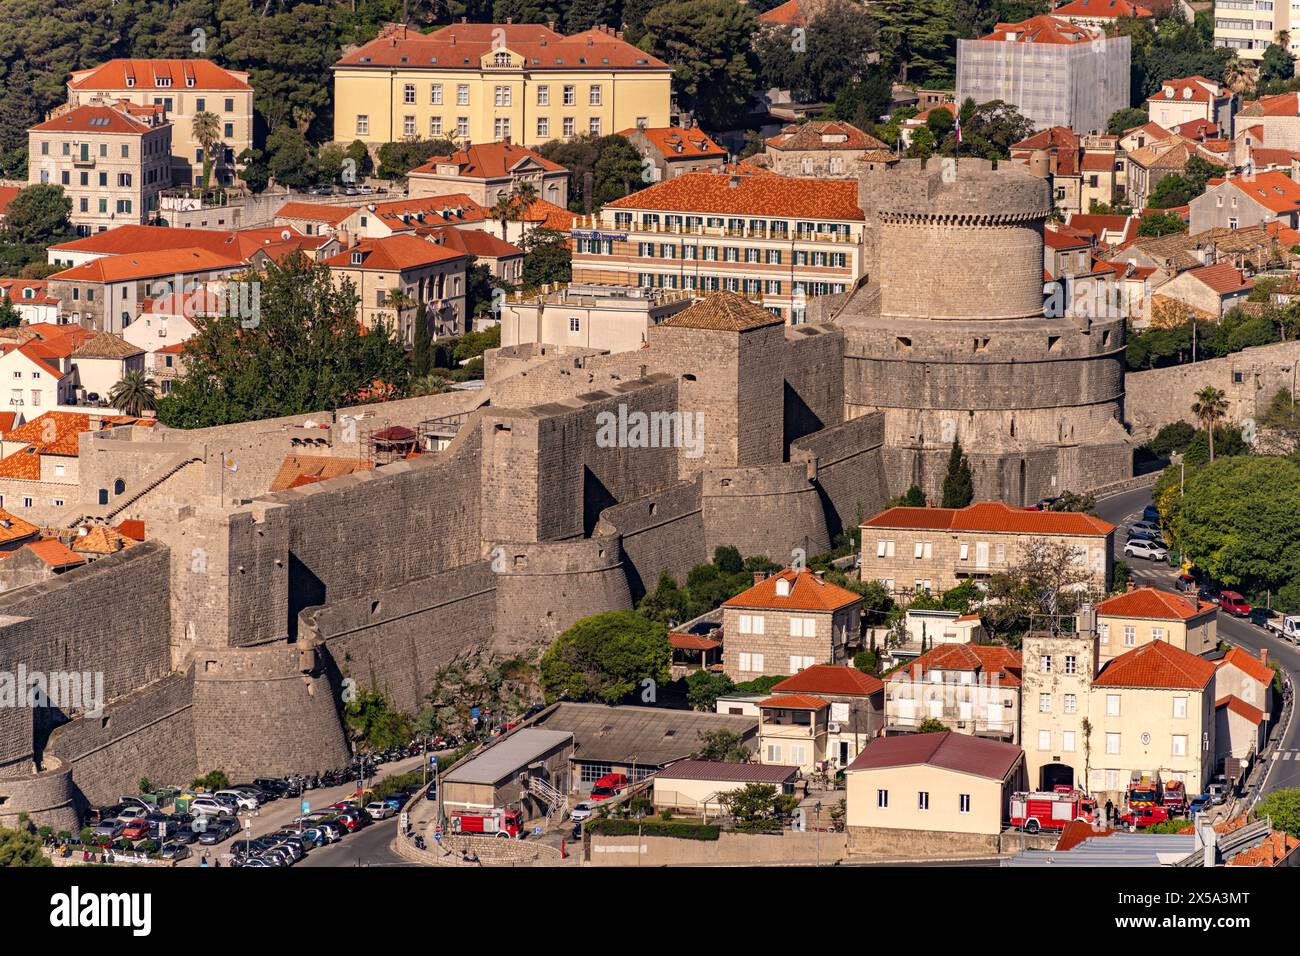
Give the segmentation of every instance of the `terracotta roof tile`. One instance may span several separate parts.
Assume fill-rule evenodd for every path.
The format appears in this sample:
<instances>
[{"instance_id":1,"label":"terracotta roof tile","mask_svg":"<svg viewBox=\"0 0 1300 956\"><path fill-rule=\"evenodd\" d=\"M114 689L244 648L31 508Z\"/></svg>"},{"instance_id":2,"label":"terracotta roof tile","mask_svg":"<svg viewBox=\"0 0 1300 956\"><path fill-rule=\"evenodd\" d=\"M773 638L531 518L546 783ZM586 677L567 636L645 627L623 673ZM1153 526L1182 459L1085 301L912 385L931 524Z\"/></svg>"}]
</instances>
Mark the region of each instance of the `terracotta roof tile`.
<instances>
[{"instance_id":1,"label":"terracotta roof tile","mask_svg":"<svg viewBox=\"0 0 1300 956\"><path fill-rule=\"evenodd\" d=\"M53 538L47 538L24 546L32 552L45 563L53 568L69 567L84 564L87 560L73 551L57 539Z\"/></svg>"},{"instance_id":2,"label":"terracotta roof tile","mask_svg":"<svg viewBox=\"0 0 1300 956\"><path fill-rule=\"evenodd\" d=\"M1143 587L1105 599L1096 606L1097 613L1102 616L1144 618L1187 621L1199 615L1217 610L1215 605L1195 599L1185 599L1182 595L1149 587Z\"/></svg>"},{"instance_id":3,"label":"terracotta roof tile","mask_svg":"<svg viewBox=\"0 0 1300 956\"><path fill-rule=\"evenodd\" d=\"M736 293L724 291L710 293L680 312L663 321L661 325L674 328L684 328L717 331L741 332L784 323L781 318Z\"/></svg>"},{"instance_id":4,"label":"terracotta roof tile","mask_svg":"<svg viewBox=\"0 0 1300 956\"><path fill-rule=\"evenodd\" d=\"M73 351L72 358L83 358L124 359L137 355L144 354L145 350L133 345L118 335L104 331L96 333Z\"/></svg>"},{"instance_id":5,"label":"terracotta roof tile","mask_svg":"<svg viewBox=\"0 0 1300 956\"><path fill-rule=\"evenodd\" d=\"M407 234L396 234L382 238L363 239L356 245L324 260L332 268L392 272L398 272L418 268L426 265L463 258L464 254L424 237ZM353 261L355 254L362 258L359 264Z\"/></svg>"},{"instance_id":6,"label":"terracotta roof tile","mask_svg":"<svg viewBox=\"0 0 1300 956\"><path fill-rule=\"evenodd\" d=\"M894 507L865 520L862 527L881 528L920 529L1085 536L1104 536L1114 531L1114 526L1098 518L1078 512L1029 511L1012 507L1000 502L979 502L960 509Z\"/></svg>"},{"instance_id":7,"label":"terracotta roof tile","mask_svg":"<svg viewBox=\"0 0 1300 956\"><path fill-rule=\"evenodd\" d=\"M136 519L125 519L116 526L115 530L121 534L136 541L145 541L145 525L144 521Z\"/></svg>"},{"instance_id":8,"label":"terracotta roof tile","mask_svg":"<svg viewBox=\"0 0 1300 956\"><path fill-rule=\"evenodd\" d=\"M829 702L817 696L805 694L786 694L773 696L760 702L758 706L762 708L776 708L806 710L820 710L830 706Z\"/></svg>"},{"instance_id":9,"label":"terracotta roof tile","mask_svg":"<svg viewBox=\"0 0 1300 956\"><path fill-rule=\"evenodd\" d=\"M1061 45L1073 45L1090 41L1101 34L1100 28L1081 26L1056 16L1041 15L1015 23L997 23L992 33L980 38L980 42L1007 42Z\"/></svg>"},{"instance_id":10,"label":"terracotta roof tile","mask_svg":"<svg viewBox=\"0 0 1300 956\"><path fill-rule=\"evenodd\" d=\"M123 282L171 275L230 270L240 265L242 260L228 253L216 253L203 248L194 247L162 251L104 256L59 272L50 277L54 280L101 283Z\"/></svg>"},{"instance_id":11,"label":"terracotta roof tile","mask_svg":"<svg viewBox=\"0 0 1300 956\"><path fill-rule=\"evenodd\" d=\"M671 647L684 650L710 650L723 647L720 641L699 635L679 632L670 632L668 636Z\"/></svg>"},{"instance_id":12,"label":"terracotta roof tile","mask_svg":"<svg viewBox=\"0 0 1300 956\"><path fill-rule=\"evenodd\" d=\"M423 226L460 225L485 222L488 218L487 210L464 193L431 197L426 197L376 204L372 214L394 231L412 230Z\"/></svg>"},{"instance_id":13,"label":"terracotta roof tile","mask_svg":"<svg viewBox=\"0 0 1300 956\"><path fill-rule=\"evenodd\" d=\"M1257 726L1264 720L1264 711L1248 703L1236 695L1228 695L1216 701L1216 708L1223 707L1247 720Z\"/></svg>"},{"instance_id":14,"label":"terracotta roof tile","mask_svg":"<svg viewBox=\"0 0 1300 956\"><path fill-rule=\"evenodd\" d=\"M132 116L124 109L106 105L82 105L68 110L30 128L30 132L71 132L101 134L105 133L135 135L142 135L151 131L155 127Z\"/></svg>"},{"instance_id":15,"label":"terracotta roof tile","mask_svg":"<svg viewBox=\"0 0 1300 956\"><path fill-rule=\"evenodd\" d=\"M306 202L286 202L275 213L276 218L305 220L315 222L323 222L336 227L345 220L359 211L358 207L339 206Z\"/></svg>"},{"instance_id":16,"label":"terracotta roof tile","mask_svg":"<svg viewBox=\"0 0 1300 956\"><path fill-rule=\"evenodd\" d=\"M273 492L280 491L314 481L321 481L372 469L373 465L369 460L361 459L290 455L285 458L271 484L269 490ZM305 483L299 479L309 479Z\"/></svg>"},{"instance_id":17,"label":"terracotta roof tile","mask_svg":"<svg viewBox=\"0 0 1300 956\"><path fill-rule=\"evenodd\" d=\"M1094 686L1199 690L1204 689L1212 678L1216 669L1213 663L1182 650L1165 641L1155 641L1132 650L1108 662L1094 681Z\"/></svg>"},{"instance_id":18,"label":"terracotta roof tile","mask_svg":"<svg viewBox=\"0 0 1300 956\"><path fill-rule=\"evenodd\" d=\"M626 137L638 132L642 135L669 161L680 159L698 159L708 157L725 157L729 154L726 149L718 145L701 130L676 127L642 127L623 130L620 134Z\"/></svg>"},{"instance_id":19,"label":"terracotta roof tile","mask_svg":"<svg viewBox=\"0 0 1300 956\"><path fill-rule=\"evenodd\" d=\"M1244 271L1237 269L1231 262L1223 262L1190 270L1190 275L1218 294L1246 292L1253 288L1254 284Z\"/></svg>"},{"instance_id":20,"label":"terracotta roof tile","mask_svg":"<svg viewBox=\"0 0 1300 956\"><path fill-rule=\"evenodd\" d=\"M458 177L476 179L501 179L507 177L521 164L536 165L549 172L565 172L565 167L547 159L532 149L516 144L505 142L493 142L481 144L474 144L450 154L432 157L423 164L412 170L413 174L423 173L436 175L438 165L456 165Z\"/></svg>"},{"instance_id":21,"label":"terracotta roof tile","mask_svg":"<svg viewBox=\"0 0 1300 956\"><path fill-rule=\"evenodd\" d=\"M1219 668L1230 665L1235 667L1262 684L1270 684L1274 678L1274 672L1272 668L1257 657L1241 648L1233 646L1218 663Z\"/></svg>"},{"instance_id":22,"label":"terracotta roof tile","mask_svg":"<svg viewBox=\"0 0 1300 956\"><path fill-rule=\"evenodd\" d=\"M856 594L824 580L810 570L794 571L787 567L723 603L723 607L816 612L832 612L859 602L861 598ZM778 593L777 586L780 581L789 585L788 595L783 596Z\"/></svg>"},{"instance_id":23,"label":"terracotta roof tile","mask_svg":"<svg viewBox=\"0 0 1300 956\"><path fill-rule=\"evenodd\" d=\"M1016 687L1021 685L1022 659L1020 652L997 645L952 643L935 646L910 664L893 672L887 679L890 683L920 682L932 671L968 671L978 674L980 684Z\"/></svg>"},{"instance_id":24,"label":"terracotta roof tile","mask_svg":"<svg viewBox=\"0 0 1300 956\"><path fill-rule=\"evenodd\" d=\"M225 69L208 60L196 59L114 59L94 68L73 72L69 85L77 89L122 91L127 90L180 88L198 90L242 91L251 89L245 73ZM187 77L193 77L194 83L192 87L188 85ZM158 85L156 79L166 79L165 85ZM128 76L133 81L128 84Z\"/></svg>"},{"instance_id":25,"label":"terracotta roof tile","mask_svg":"<svg viewBox=\"0 0 1300 956\"><path fill-rule=\"evenodd\" d=\"M864 215L857 201L857 182L853 180L836 181L803 179L774 175L733 175L709 171L698 171L669 179L607 204L606 208L632 209L849 221L863 221Z\"/></svg>"},{"instance_id":26,"label":"terracotta roof tile","mask_svg":"<svg viewBox=\"0 0 1300 956\"><path fill-rule=\"evenodd\" d=\"M809 21L800 6L800 0L787 0L785 2L760 14L758 18L761 23L774 26L797 25L804 25Z\"/></svg>"},{"instance_id":27,"label":"terracotta roof tile","mask_svg":"<svg viewBox=\"0 0 1300 956\"><path fill-rule=\"evenodd\" d=\"M7 544L35 535L40 531L38 527L0 508L0 543Z\"/></svg>"},{"instance_id":28,"label":"terracotta roof tile","mask_svg":"<svg viewBox=\"0 0 1300 956\"><path fill-rule=\"evenodd\" d=\"M1154 12L1149 8L1127 0L1074 0L1053 10L1053 15L1060 17L1073 17L1093 19L1117 19L1123 17L1149 18L1154 16Z\"/></svg>"},{"instance_id":29,"label":"terracotta roof tile","mask_svg":"<svg viewBox=\"0 0 1300 956\"><path fill-rule=\"evenodd\" d=\"M878 678L863 672L852 666L821 664L809 667L773 686L772 693L808 693L818 695L870 696L882 690L885 684Z\"/></svg>"},{"instance_id":30,"label":"terracotta roof tile","mask_svg":"<svg viewBox=\"0 0 1300 956\"><path fill-rule=\"evenodd\" d=\"M767 145L778 150L888 150L888 145L848 123L836 121L810 121L800 124L794 124L784 127L779 134L766 140Z\"/></svg>"}]
</instances>

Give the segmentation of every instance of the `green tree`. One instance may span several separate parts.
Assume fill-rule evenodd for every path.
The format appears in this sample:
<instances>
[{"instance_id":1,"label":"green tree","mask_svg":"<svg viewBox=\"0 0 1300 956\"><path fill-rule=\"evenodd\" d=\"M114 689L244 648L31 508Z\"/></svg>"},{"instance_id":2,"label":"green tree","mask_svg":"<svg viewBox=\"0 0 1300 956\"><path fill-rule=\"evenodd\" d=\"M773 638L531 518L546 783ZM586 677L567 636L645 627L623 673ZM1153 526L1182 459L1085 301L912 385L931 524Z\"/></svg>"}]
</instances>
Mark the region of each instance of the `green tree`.
<instances>
[{"instance_id":1,"label":"green tree","mask_svg":"<svg viewBox=\"0 0 1300 956\"><path fill-rule=\"evenodd\" d=\"M782 829L785 819L792 815L798 806L799 799L797 795L780 793L774 785L751 783L721 795L719 801L727 812L735 818L737 830L764 832L774 832Z\"/></svg>"},{"instance_id":2,"label":"green tree","mask_svg":"<svg viewBox=\"0 0 1300 956\"><path fill-rule=\"evenodd\" d=\"M238 315L197 318L198 333L186 342L184 352L185 374L175 382L172 393L158 401L158 419L173 427L194 428L334 409L354 403L380 381L402 393L410 373L403 349L385 325L364 331L356 319L357 294L350 283L336 284L328 266L297 254L249 275L245 281L260 283L257 325L247 329Z\"/></svg>"},{"instance_id":3,"label":"green tree","mask_svg":"<svg viewBox=\"0 0 1300 956\"><path fill-rule=\"evenodd\" d=\"M624 701L636 692L647 679L663 685L668 684L671 653L665 626L631 611L618 611L594 615L580 620L559 636L543 655L540 667L541 685L547 699L596 700L612 704Z\"/></svg>"},{"instance_id":4,"label":"green tree","mask_svg":"<svg viewBox=\"0 0 1300 956\"><path fill-rule=\"evenodd\" d=\"M54 865L42 852L40 840L28 829L18 829L0 828L0 867L47 867Z\"/></svg>"},{"instance_id":5,"label":"green tree","mask_svg":"<svg viewBox=\"0 0 1300 956\"><path fill-rule=\"evenodd\" d=\"M1228 402L1224 393L1213 386L1207 386L1196 393L1196 400L1192 407L1192 411L1208 435L1209 453L1209 462L1213 463L1215 454L1214 443L1214 428L1226 414L1228 409Z\"/></svg>"},{"instance_id":6,"label":"green tree","mask_svg":"<svg viewBox=\"0 0 1300 956\"><path fill-rule=\"evenodd\" d=\"M344 708L344 721L353 740L367 750L380 751L407 743L414 734L414 727L410 718L394 708L385 695L374 690L361 690Z\"/></svg>"},{"instance_id":7,"label":"green tree","mask_svg":"<svg viewBox=\"0 0 1300 956\"><path fill-rule=\"evenodd\" d=\"M695 710L711 712L715 709L717 698L729 693L735 688L732 680L724 674L703 669L699 669L686 678L688 704Z\"/></svg>"},{"instance_id":8,"label":"green tree","mask_svg":"<svg viewBox=\"0 0 1300 956\"><path fill-rule=\"evenodd\" d=\"M22 320L21 312L8 297L0 297L0 329L14 328L20 325Z\"/></svg>"},{"instance_id":9,"label":"green tree","mask_svg":"<svg viewBox=\"0 0 1300 956\"><path fill-rule=\"evenodd\" d=\"M20 189L10 202L5 211L4 222L4 237L7 242L35 246L47 246L70 238L72 234L69 219L72 208L72 200L64 192L62 186L54 184L35 184Z\"/></svg>"},{"instance_id":10,"label":"green tree","mask_svg":"<svg viewBox=\"0 0 1300 956\"><path fill-rule=\"evenodd\" d=\"M720 762L747 762L750 754L744 745L741 735L725 730L714 730L700 734L701 745L695 754L695 759Z\"/></svg>"},{"instance_id":11,"label":"green tree","mask_svg":"<svg viewBox=\"0 0 1300 956\"><path fill-rule=\"evenodd\" d=\"M522 280L525 289L535 289L545 283L568 283L572 276L572 253L567 236L554 230L539 227L530 230L523 240L522 247L525 252Z\"/></svg>"},{"instance_id":12,"label":"green tree","mask_svg":"<svg viewBox=\"0 0 1300 956\"><path fill-rule=\"evenodd\" d=\"M1184 421L1178 421L1162 427L1148 444L1148 448L1156 455L1164 457L1184 451L1196 434L1196 428L1189 423Z\"/></svg>"},{"instance_id":13,"label":"green tree","mask_svg":"<svg viewBox=\"0 0 1300 956\"><path fill-rule=\"evenodd\" d=\"M593 167L593 186L592 201L594 206L599 207L637 191L646 185L643 179L643 163L641 155L626 137L616 134L600 138L600 154Z\"/></svg>"},{"instance_id":14,"label":"green tree","mask_svg":"<svg viewBox=\"0 0 1300 956\"><path fill-rule=\"evenodd\" d=\"M147 412L155 411L158 403L157 382L142 371L127 371L123 376L108 392L108 402L127 416L140 417Z\"/></svg>"},{"instance_id":15,"label":"green tree","mask_svg":"<svg viewBox=\"0 0 1300 956\"><path fill-rule=\"evenodd\" d=\"M283 125L271 132L266 141L265 154L267 171L277 185L298 188L310 185L312 158L310 145L301 132L289 125Z\"/></svg>"},{"instance_id":16,"label":"green tree","mask_svg":"<svg viewBox=\"0 0 1300 956\"><path fill-rule=\"evenodd\" d=\"M1142 237L1156 238L1182 232L1186 229L1186 224L1179 214L1149 209L1142 214L1139 221L1138 234Z\"/></svg>"},{"instance_id":17,"label":"green tree","mask_svg":"<svg viewBox=\"0 0 1300 956\"><path fill-rule=\"evenodd\" d=\"M808 23L803 26L761 30L755 46L764 87L789 88L797 100L804 102L823 102L834 99L839 92L869 74L872 55L877 47L876 27L867 10L854 0L829 0L815 9ZM874 125L879 112L869 121Z\"/></svg>"},{"instance_id":18,"label":"green tree","mask_svg":"<svg viewBox=\"0 0 1300 956\"><path fill-rule=\"evenodd\" d=\"M1149 118L1147 110L1138 108L1126 108L1113 112L1108 122L1107 134L1116 136L1121 135L1127 130L1148 123Z\"/></svg>"},{"instance_id":19,"label":"green tree","mask_svg":"<svg viewBox=\"0 0 1300 956\"><path fill-rule=\"evenodd\" d=\"M1204 430L1197 430L1183 452L1183 462L1188 467L1198 467L1209 462L1209 452L1210 438L1212 433L1216 459L1249 454L1251 450L1250 445L1245 441L1242 431L1239 427L1227 424L1216 426L1211 433Z\"/></svg>"},{"instance_id":20,"label":"green tree","mask_svg":"<svg viewBox=\"0 0 1300 956\"><path fill-rule=\"evenodd\" d=\"M4 96L0 100L0 176L26 179L28 171L28 139L26 131L40 120L40 113L33 93L32 79L23 60L19 59L12 64L3 79Z\"/></svg>"},{"instance_id":21,"label":"green tree","mask_svg":"<svg viewBox=\"0 0 1300 956\"><path fill-rule=\"evenodd\" d=\"M888 73L877 64L867 68L862 78L842 84L833 94L834 98L828 114L830 118L848 122L867 132L875 129L880 122L880 118L888 114L892 95L892 82Z\"/></svg>"},{"instance_id":22,"label":"green tree","mask_svg":"<svg viewBox=\"0 0 1300 956\"><path fill-rule=\"evenodd\" d=\"M738 123L745 113L756 78L752 38L757 28L757 19L752 10L731 0L670 0L655 7L645 16L646 46L650 53L674 66L674 90L683 107L698 116L702 124L714 128L728 128Z\"/></svg>"},{"instance_id":23,"label":"green tree","mask_svg":"<svg viewBox=\"0 0 1300 956\"><path fill-rule=\"evenodd\" d=\"M1172 468L1175 506L1169 520L1182 556L1225 585L1251 593L1273 590L1300 580L1300 525L1294 520L1300 506L1300 466L1289 458L1243 456L1222 458L1186 473L1182 498L1177 497L1178 468Z\"/></svg>"},{"instance_id":24,"label":"green tree","mask_svg":"<svg viewBox=\"0 0 1300 956\"><path fill-rule=\"evenodd\" d=\"M962 508L972 503L974 496L973 476L968 460L964 454L959 441L954 441L952 448L942 488L942 508Z\"/></svg>"},{"instance_id":25,"label":"green tree","mask_svg":"<svg viewBox=\"0 0 1300 956\"><path fill-rule=\"evenodd\" d=\"M1274 80L1291 81L1295 79L1295 57L1283 46L1273 42L1266 49L1259 65L1258 79L1261 84Z\"/></svg>"},{"instance_id":26,"label":"green tree","mask_svg":"<svg viewBox=\"0 0 1300 956\"><path fill-rule=\"evenodd\" d=\"M1251 814L1256 819L1269 818L1274 829L1282 830L1294 837L1300 837L1300 788L1286 788L1270 792L1260 800Z\"/></svg>"},{"instance_id":27,"label":"green tree","mask_svg":"<svg viewBox=\"0 0 1300 956\"><path fill-rule=\"evenodd\" d=\"M943 733L951 729L937 718L929 717L921 721L917 728L917 734Z\"/></svg>"},{"instance_id":28,"label":"green tree","mask_svg":"<svg viewBox=\"0 0 1300 956\"><path fill-rule=\"evenodd\" d=\"M191 119L191 128L192 136L202 149L203 184L204 188L211 188L212 184L211 176L214 163L213 149L221 141L221 122L219 117L211 111L203 110L195 113Z\"/></svg>"},{"instance_id":29,"label":"green tree","mask_svg":"<svg viewBox=\"0 0 1300 956\"><path fill-rule=\"evenodd\" d=\"M880 0L872 6L878 24L881 62L901 81L930 85L947 86L955 79L956 26L947 0Z\"/></svg>"}]
</instances>

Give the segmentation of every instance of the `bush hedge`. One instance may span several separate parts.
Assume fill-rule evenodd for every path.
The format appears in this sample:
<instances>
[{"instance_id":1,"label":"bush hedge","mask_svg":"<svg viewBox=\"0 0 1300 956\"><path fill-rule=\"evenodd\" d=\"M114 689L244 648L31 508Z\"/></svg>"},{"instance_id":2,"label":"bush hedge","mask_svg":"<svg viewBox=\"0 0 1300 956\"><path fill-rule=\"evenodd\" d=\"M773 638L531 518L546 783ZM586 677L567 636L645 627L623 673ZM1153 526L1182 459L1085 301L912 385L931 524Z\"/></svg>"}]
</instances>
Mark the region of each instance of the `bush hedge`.
<instances>
[{"instance_id":1,"label":"bush hedge","mask_svg":"<svg viewBox=\"0 0 1300 956\"><path fill-rule=\"evenodd\" d=\"M718 840L721 828L713 824L704 824L647 820L640 825L640 835L711 841ZM611 836L626 836L639 834L637 821L614 819L591 820L586 826L588 832Z\"/></svg>"}]
</instances>

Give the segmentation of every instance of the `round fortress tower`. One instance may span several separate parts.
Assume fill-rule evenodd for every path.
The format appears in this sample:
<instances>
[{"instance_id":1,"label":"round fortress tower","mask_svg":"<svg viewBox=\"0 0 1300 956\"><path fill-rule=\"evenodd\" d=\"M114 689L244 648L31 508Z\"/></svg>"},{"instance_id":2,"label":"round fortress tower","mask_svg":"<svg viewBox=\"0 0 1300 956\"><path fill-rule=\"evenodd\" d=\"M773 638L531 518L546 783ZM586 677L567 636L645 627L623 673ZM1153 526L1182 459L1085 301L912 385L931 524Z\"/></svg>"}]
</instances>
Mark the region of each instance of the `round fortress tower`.
<instances>
[{"instance_id":1,"label":"round fortress tower","mask_svg":"<svg viewBox=\"0 0 1300 956\"><path fill-rule=\"evenodd\" d=\"M989 320L1029 318L1043 313L1043 225L1051 209L1049 187L1018 165L994 169L988 161L944 159L927 164L907 163L874 173L860 185L860 197L868 222L874 224L878 237L878 264L874 279L879 283L882 316L942 320Z\"/></svg>"},{"instance_id":2,"label":"round fortress tower","mask_svg":"<svg viewBox=\"0 0 1300 956\"><path fill-rule=\"evenodd\" d=\"M1043 227L1050 209L1049 187L1020 164L936 158L929 161L905 160L893 168L862 171L858 198L866 216L868 283L857 290L833 319L845 332L845 395L847 416L884 411L886 469L892 495L918 483L932 501L938 498L952 442L959 440L974 466L977 496L1023 505L1066 490L1080 491L1131 475L1131 449L1122 425L1125 315L1118 312L1086 316L1045 314Z\"/></svg>"}]
</instances>

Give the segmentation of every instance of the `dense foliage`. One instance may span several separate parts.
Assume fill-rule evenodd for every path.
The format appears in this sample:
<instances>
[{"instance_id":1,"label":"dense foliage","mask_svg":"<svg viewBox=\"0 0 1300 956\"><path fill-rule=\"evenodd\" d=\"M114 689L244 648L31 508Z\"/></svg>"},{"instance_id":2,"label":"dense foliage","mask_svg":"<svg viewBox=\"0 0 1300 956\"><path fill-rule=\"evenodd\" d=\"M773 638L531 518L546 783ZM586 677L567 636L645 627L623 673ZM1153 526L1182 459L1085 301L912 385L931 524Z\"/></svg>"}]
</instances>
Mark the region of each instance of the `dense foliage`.
<instances>
[{"instance_id":1,"label":"dense foliage","mask_svg":"<svg viewBox=\"0 0 1300 956\"><path fill-rule=\"evenodd\" d=\"M580 620L558 637L543 656L540 665L541 685L548 701L560 699L587 701L594 700L612 704L626 701L648 680L659 686L668 684L671 650L664 625L631 611L619 611L594 615Z\"/></svg>"}]
</instances>

